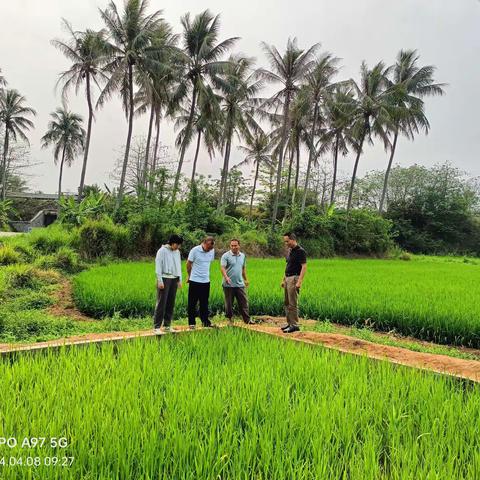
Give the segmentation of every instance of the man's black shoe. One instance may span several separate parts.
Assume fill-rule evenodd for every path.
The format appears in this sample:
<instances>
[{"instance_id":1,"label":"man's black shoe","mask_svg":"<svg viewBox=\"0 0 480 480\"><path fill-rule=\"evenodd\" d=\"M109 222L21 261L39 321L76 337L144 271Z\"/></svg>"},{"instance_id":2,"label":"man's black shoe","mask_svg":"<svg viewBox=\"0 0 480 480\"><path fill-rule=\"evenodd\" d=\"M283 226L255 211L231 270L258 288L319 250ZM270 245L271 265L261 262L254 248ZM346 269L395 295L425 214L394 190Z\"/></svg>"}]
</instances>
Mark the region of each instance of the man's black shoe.
<instances>
[{"instance_id":1,"label":"man's black shoe","mask_svg":"<svg viewBox=\"0 0 480 480\"><path fill-rule=\"evenodd\" d=\"M250 320L248 321L243 322L247 325L254 325L257 323L252 320Z\"/></svg>"},{"instance_id":2,"label":"man's black shoe","mask_svg":"<svg viewBox=\"0 0 480 480\"><path fill-rule=\"evenodd\" d=\"M300 331L300 328L297 326L289 326L288 328L283 330L284 333L291 333L295 332Z\"/></svg>"},{"instance_id":3,"label":"man's black shoe","mask_svg":"<svg viewBox=\"0 0 480 480\"><path fill-rule=\"evenodd\" d=\"M282 331L283 331L289 328L290 326L291 325L287 324L285 325L281 327L280 327Z\"/></svg>"}]
</instances>

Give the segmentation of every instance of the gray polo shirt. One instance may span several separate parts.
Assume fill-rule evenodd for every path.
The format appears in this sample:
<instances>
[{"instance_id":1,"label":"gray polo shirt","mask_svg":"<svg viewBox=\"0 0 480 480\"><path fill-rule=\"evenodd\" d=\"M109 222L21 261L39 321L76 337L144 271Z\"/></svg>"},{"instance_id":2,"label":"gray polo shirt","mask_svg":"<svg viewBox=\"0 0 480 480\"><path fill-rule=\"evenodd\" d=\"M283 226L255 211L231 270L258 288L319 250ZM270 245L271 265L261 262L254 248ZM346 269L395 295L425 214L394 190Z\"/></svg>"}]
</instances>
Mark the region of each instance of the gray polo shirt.
<instances>
[{"instance_id":1,"label":"gray polo shirt","mask_svg":"<svg viewBox=\"0 0 480 480\"><path fill-rule=\"evenodd\" d=\"M245 287L245 285L242 274L242 270L245 265L246 267L246 258L245 254L241 252L237 255L235 255L229 250L222 255L221 260L221 265L226 268L227 274L231 281L230 285L226 283L225 278L222 283L224 287Z\"/></svg>"}]
</instances>

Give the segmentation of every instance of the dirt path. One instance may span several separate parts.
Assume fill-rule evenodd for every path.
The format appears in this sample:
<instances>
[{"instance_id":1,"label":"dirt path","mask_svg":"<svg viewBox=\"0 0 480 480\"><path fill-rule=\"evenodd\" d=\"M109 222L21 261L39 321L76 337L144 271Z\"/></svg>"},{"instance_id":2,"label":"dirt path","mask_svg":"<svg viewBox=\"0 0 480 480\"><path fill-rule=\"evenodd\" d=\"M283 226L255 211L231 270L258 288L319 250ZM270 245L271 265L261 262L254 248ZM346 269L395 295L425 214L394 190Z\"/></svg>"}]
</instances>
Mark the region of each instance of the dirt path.
<instances>
[{"instance_id":1,"label":"dirt path","mask_svg":"<svg viewBox=\"0 0 480 480\"><path fill-rule=\"evenodd\" d=\"M21 344L12 344L0 343L0 355L12 352L38 350L49 348L54 348L69 345L77 345L115 341L132 339L142 337L152 337L159 336L152 329L146 330L127 332L92 333L42 342ZM189 332L188 326L176 326L175 329L180 333ZM166 335L163 331L160 335Z\"/></svg>"},{"instance_id":2,"label":"dirt path","mask_svg":"<svg viewBox=\"0 0 480 480\"><path fill-rule=\"evenodd\" d=\"M61 317L65 316L77 321L94 322L95 320L83 314L76 308L73 297L73 287L70 281L66 279L63 279L59 286L58 290L53 293L54 304L47 309L48 313L55 316Z\"/></svg>"},{"instance_id":3,"label":"dirt path","mask_svg":"<svg viewBox=\"0 0 480 480\"><path fill-rule=\"evenodd\" d=\"M325 347L348 353L359 355L364 355L370 358L389 361L396 364L427 370L480 382L480 361L459 359L444 355L416 352L402 348L377 344L346 335L330 333L323 333L307 331L302 331L287 335L281 332L278 325L271 324L269 325L257 325L246 328L289 340L312 344L320 344Z\"/></svg>"}]
</instances>

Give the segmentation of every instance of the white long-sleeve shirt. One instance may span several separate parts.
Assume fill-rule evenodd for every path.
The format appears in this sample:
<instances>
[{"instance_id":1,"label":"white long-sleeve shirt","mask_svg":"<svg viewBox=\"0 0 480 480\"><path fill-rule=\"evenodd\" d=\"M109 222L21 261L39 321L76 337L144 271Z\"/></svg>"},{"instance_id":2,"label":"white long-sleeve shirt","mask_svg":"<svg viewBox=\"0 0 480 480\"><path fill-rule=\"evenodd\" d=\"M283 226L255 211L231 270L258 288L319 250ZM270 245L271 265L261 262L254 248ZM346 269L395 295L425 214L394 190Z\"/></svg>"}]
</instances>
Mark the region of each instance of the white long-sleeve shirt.
<instances>
[{"instance_id":1,"label":"white long-sleeve shirt","mask_svg":"<svg viewBox=\"0 0 480 480\"><path fill-rule=\"evenodd\" d=\"M162 282L162 278L173 278L178 277L181 282L182 278L181 259L180 252L177 248L174 252L168 244L162 246L158 251L156 257L155 263L156 267L156 274L158 281Z\"/></svg>"}]
</instances>

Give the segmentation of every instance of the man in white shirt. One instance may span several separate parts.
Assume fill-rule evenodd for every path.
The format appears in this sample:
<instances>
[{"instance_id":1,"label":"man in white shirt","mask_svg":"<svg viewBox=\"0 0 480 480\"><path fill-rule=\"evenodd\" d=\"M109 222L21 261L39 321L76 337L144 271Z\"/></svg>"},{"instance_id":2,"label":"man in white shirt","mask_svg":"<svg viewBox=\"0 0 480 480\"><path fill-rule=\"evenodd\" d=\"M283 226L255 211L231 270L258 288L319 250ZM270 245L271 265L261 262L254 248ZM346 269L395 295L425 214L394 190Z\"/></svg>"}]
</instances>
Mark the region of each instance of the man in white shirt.
<instances>
[{"instance_id":1,"label":"man in white shirt","mask_svg":"<svg viewBox=\"0 0 480 480\"><path fill-rule=\"evenodd\" d=\"M214 260L214 246L215 242L214 238L209 236L205 238L201 244L191 249L187 261L187 272L188 276L187 281L189 285L188 298L188 319L190 328L194 330L196 323L196 315L197 303L200 306L199 311L201 321L204 327L214 327L209 319L210 268L211 264Z\"/></svg>"},{"instance_id":2,"label":"man in white shirt","mask_svg":"<svg viewBox=\"0 0 480 480\"><path fill-rule=\"evenodd\" d=\"M154 317L154 328L156 333L160 333L162 325L164 326L166 331L174 331L171 326L173 316L177 287L181 288L182 282L181 260L179 248L183 242L182 237L175 235L171 235L166 245L164 245L158 250L155 262L156 266L157 286L157 300Z\"/></svg>"}]
</instances>

